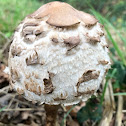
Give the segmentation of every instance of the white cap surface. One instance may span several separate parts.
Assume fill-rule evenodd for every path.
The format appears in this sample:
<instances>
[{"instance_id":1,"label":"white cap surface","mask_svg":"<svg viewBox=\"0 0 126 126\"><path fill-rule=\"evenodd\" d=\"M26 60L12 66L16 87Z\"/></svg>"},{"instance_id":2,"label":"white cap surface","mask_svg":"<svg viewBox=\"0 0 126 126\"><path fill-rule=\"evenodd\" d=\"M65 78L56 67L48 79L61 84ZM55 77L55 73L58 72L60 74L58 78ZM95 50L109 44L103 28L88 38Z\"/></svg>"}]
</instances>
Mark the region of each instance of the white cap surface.
<instances>
[{"instance_id":1,"label":"white cap surface","mask_svg":"<svg viewBox=\"0 0 126 126\"><path fill-rule=\"evenodd\" d=\"M93 94L98 90L100 84L104 78L107 70L110 68L110 60L108 54L108 50L107 45L103 31L101 26L94 17L86 13L78 11L69 5L65 3L57 2L51 2L43 6L34 13L26 17L23 21L18 27L16 32L15 32L13 41L10 48L9 57L8 64L9 62L10 78L11 85L19 94L23 94L25 98L31 101L49 104L59 104L70 105L75 104L81 101L86 101ZM59 12L57 12L57 8L60 8ZM66 8L65 12L61 11ZM74 20L71 19L71 14ZM71 12L72 9L75 12ZM71 13L66 13L67 11Z\"/></svg>"}]
</instances>

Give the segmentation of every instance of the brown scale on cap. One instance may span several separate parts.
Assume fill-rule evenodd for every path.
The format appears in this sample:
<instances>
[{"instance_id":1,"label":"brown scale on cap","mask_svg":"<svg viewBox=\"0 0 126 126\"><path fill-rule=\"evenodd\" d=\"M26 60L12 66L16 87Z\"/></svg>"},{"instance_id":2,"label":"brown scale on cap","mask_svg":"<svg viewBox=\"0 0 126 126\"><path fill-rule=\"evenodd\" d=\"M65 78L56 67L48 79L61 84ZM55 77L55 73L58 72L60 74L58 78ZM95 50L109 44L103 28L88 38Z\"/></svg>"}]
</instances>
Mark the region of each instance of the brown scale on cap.
<instances>
[{"instance_id":1,"label":"brown scale on cap","mask_svg":"<svg viewBox=\"0 0 126 126\"><path fill-rule=\"evenodd\" d=\"M33 30L36 28L29 26L27 27L25 27L22 31L23 36L26 37L26 35L30 35L33 34Z\"/></svg>"},{"instance_id":2,"label":"brown scale on cap","mask_svg":"<svg viewBox=\"0 0 126 126\"><path fill-rule=\"evenodd\" d=\"M11 48L11 53L13 57L16 56L20 56L20 54L22 51L21 47L20 47L13 45Z\"/></svg>"},{"instance_id":3,"label":"brown scale on cap","mask_svg":"<svg viewBox=\"0 0 126 126\"><path fill-rule=\"evenodd\" d=\"M42 34L40 33L44 32L44 30L42 26L38 27L37 26L35 30L34 28L33 34L37 35L35 36Z\"/></svg>"},{"instance_id":4,"label":"brown scale on cap","mask_svg":"<svg viewBox=\"0 0 126 126\"><path fill-rule=\"evenodd\" d=\"M37 73L33 72L32 71L32 76L33 76L37 79L39 79L39 75Z\"/></svg>"},{"instance_id":5,"label":"brown scale on cap","mask_svg":"<svg viewBox=\"0 0 126 126\"><path fill-rule=\"evenodd\" d=\"M28 89L29 82L25 81L24 80L24 84L27 91Z\"/></svg>"},{"instance_id":6,"label":"brown scale on cap","mask_svg":"<svg viewBox=\"0 0 126 126\"><path fill-rule=\"evenodd\" d=\"M46 36L48 33L48 31L44 31L40 32L40 33L36 35L36 40L40 39L41 38L46 37Z\"/></svg>"},{"instance_id":7,"label":"brown scale on cap","mask_svg":"<svg viewBox=\"0 0 126 126\"><path fill-rule=\"evenodd\" d=\"M53 92L54 88L50 79L43 79L44 83L44 94L48 94Z\"/></svg>"},{"instance_id":8,"label":"brown scale on cap","mask_svg":"<svg viewBox=\"0 0 126 126\"><path fill-rule=\"evenodd\" d=\"M34 42L34 41L39 39L40 38L45 37L48 32L49 31L44 31L43 27L40 23L39 25L40 21L38 22L37 20L33 20L31 21L27 21L24 25L22 31L22 36L24 37L24 41L27 42Z\"/></svg>"},{"instance_id":9,"label":"brown scale on cap","mask_svg":"<svg viewBox=\"0 0 126 126\"><path fill-rule=\"evenodd\" d=\"M47 72L49 73L49 79L45 79L47 78L43 79L44 83L44 94L48 94L53 92L54 88L53 84L52 83L52 77L55 75L52 73Z\"/></svg>"},{"instance_id":10,"label":"brown scale on cap","mask_svg":"<svg viewBox=\"0 0 126 126\"><path fill-rule=\"evenodd\" d=\"M10 85L10 90L13 90L14 86L15 81L14 83L13 81L10 77L9 81Z\"/></svg>"},{"instance_id":11,"label":"brown scale on cap","mask_svg":"<svg viewBox=\"0 0 126 126\"><path fill-rule=\"evenodd\" d=\"M29 65L38 64L39 62L38 54L36 50L34 50L34 53L27 58L26 59L26 64Z\"/></svg>"},{"instance_id":12,"label":"brown scale on cap","mask_svg":"<svg viewBox=\"0 0 126 126\"><path fill-rule=\"evenodd\" d=\"M73 36L65 39L63 39L65 44L68 45L69 48L68 49L66 54L69 54L70 49L71 50L78 45L79 45L80 41L81 41L79 36Z\"/></svg>"},{"instance_id":13,"label":"brown scale on cap","mask_svg":"<svg viewBox=\"0 0 126 126\"><path fill-rule=\"evenodd\" d=\"M107 65L109 62L105 60L100 60L99 63L103 65Z\"/></svg>"},{"instance_id":14,"label":"brown scale on cap","mask_svg":"<svg viewBox=\"0 0 126 126\"><path fill-rule=\"evenodd\" d=\"M11 67L11 75L12 81L16 81L20 79L19 74L16 69L12 69Z\"/></svg>"},{"instance_id":15,"label":"brown scale on cap","mask_svg":"<svg viewBox=\"0 0 126 126\"><path fill-rule=\"evenodd\" d=\"M35 35L26 35L23 40L25 41L23 42L26 42L31 43L35 41L36 37Z\"/></svg>"},{"instance_id":16,"label":"brown scale on cap","mask_svg":"<svg viewBox=\"0 0 126 126\"><path fill-rule=\"evenodd\" d=\"M52 44L56 44L59 43L59 38L58 40L59 36L56 32L56 34L52 35L50 39L52 42Z\"/></svg>"},{"instance_id":17,"label":"brown scale on cap","mask_svg":"<svg viewBox=\"0 0 126 126\"><path fill-rule=\"evenodd\" d=\"M105 26L99 23L101 29L103 30L104 27Z\"/></svg>"},{"instance_id":18,"label":"brown scale on cap","mask_svg":"<svg viewBox=\"0 0 126 126\"><path fill-rule=\"evenodd\" d=\"M52 40L53 41L51 42L58 43L58 39L55 37L53 37Z\"/></svg>"},{"instance_id":19,"label":"brown scale on cap","mask_svg":"<svg viewBox=\"0 0 126 126\"><path fill-rule=\"evenodd\" d=\"M87 37L87 42L94 44L97 44L95 43L100 42L100 36L89 36L89 34L87 32L85 36Z\"/></svg>"},{"instance_id":20,"label":"brown scale on cap","mask_svg":"<svg viewBox=\"0 0 126 126\"><path fill-rule=\"evenodd\" d=\"M32 35L32 34L37 36L38 35L44 31L42 26L35 26L37 27L32 26L29 26L25 27L22 31L24 37L27 35Z\"/></svg>"},{"instance_id":21,"label":"brown scale on cap","mask_svg":"<svg viewBox=\"0 0 126 126\"><path fill-rule=\"evenodd\" d=\"M17 92L19 95L24 94L24 89L17 88Z\"/></svg>"},{"instance_id":22,"label":"brown scale on cap","mask_svg":"<svg viewBox=\"0 0 126 126\"><path fill-rule=\"evenodd\" d=\"M77 84L77 88L79 88L80 84L84 82L86 82L93 79L97 79L99 76L100 72L98 71L93 70L89 70L83 74L81 78L79 78L79 80Z\"/></svg>"},{"instance_id":23,"label":"brown scale on cap","mask_svg":"<svg viewBox=\"0 0 126 126\"><path fill-rule=\"evenodd\" d=\"M107 44L104 44L103 46L102 44L103 48L107 47L105 48L109 48L109 45Z\"/></svg>"},{"instance_id":24,"label":"brown scale on cap","mask_svg":"<svg viewBox=\"0 0 126 126\"><path fill-rule=\"evenodd\" d=\"M80 42L80 37L78 36L73 37L75 36L71 37L68 38L64 39L63 39L65 44L69 45L70 47L77 46Z\"/></svg>"},{"instance_id":25,"label":"brown scale on cap","mask_svg":"<svg viewBox=\"0 0 126 126\"><path fill-rule=\"evenodd\" d=\"M54 101L66 100L68 96L68 95L67 91L64 96L61 92L60 96L59 96L56 98L54 98Z\"/></svg>"},{"instance_id":26,"label":"brown scale on cap","mask_svg":"<svg viewBox=\"0 0 126 126\"><path fill-rule=\"evenodd\" d=\"M27 79L29 79L31 75L29 73L27 74L25 73L26 80Z\"/></svg>"},{"instance_id":27,"label":"brown scale on cap","mask_svg":"<svg viewBox=\"0 0 126 126\"><path fill-rule=\"evenodd\" d=\"M41 95L42 91L41 92L41 87L39 86L37 82L33 81L30 77L30 82L24 81L25 86L26 90L27 90L36 94L37 95Z\"/></svg>"},{"instance_id":28,"label":"brown scale on cap","mask_svg":"<svg viewBox=\"0 0 126 126\"><path fill-rule=\"evenodd\" d=\"M32 27L30 26L35 27L39 25L40 24L36 21L38 20L31 20L27 22L23 25L23 29L27 27Z\"/></svg>"},{"instance_id":29,"label":"brown scale on cap","mask_svg":"<svg viewBox=\"0 0 126 126\"><path fill-rule=\"evenodd\" d=\"M36 11L32 14L27 17L31 17L37 19L41 19L45 17L49 17L46 22L51 25L56 26L57 26L61 27L74 25L80 23L81 21L85 23L85 25L95 25L97 22L97 20L92 16L91 15L81 11L79 11L73 8L73 7L66 3L60 2L56 1L58 2L54 2L48 3L42 6Z\"/></svg>"},{"instance_id":30,"label":"brown scale on cap","mask_svg":"<svg viewBox=\"0 0 126 126\"><path fill-rule=\"evenodd\" d=\"M28 84L25 84L25 87L27 91L28 89Z\"/></svg>"},{"instance_id":31,"label":"brown scale on cap","mask_svg":"<svg viewBox=\"0 0 126 126\"><path fill-rule=\"evenodd\" d=\"M100 36L104 36L104 32L98 32L99 37Z\"/></svg>"},{"instance_id":32,"label":"brown scale on cap","mask_svg":"<svg viewBox=\"0 0 126 126\"><path fill-rule=\"evenodd\" d=\"M90 95L94 94L94 93L96 89L91 90L87 89L89 91L83 92L77 92L77 95L74 97L82 96L80 95L92 94Z\"/></svg>"},{"instance_id":33,"label":"brown scale on cap","mask_svg":"<svg viewBox=\"0 0 126 126\"><path fill-rule=\"evenodd\" d=\"M33 32L39 24L38 25L38 21L36 24L36 21L32 20L33 21L29 21L24 24L23 27L21 34L22 37L24 37L24 41L27 42L31 42L35 41L36 36L32 34L34 33Z\"/></svg>"},{"instance_id":34,"label":"brown scale on cap","mask_svg":"<svg viewBox=\"0 0 126 126\"><path fill-rule=\"evenodd\" d=\"M41 92L41 88L42 87L38 86L38 95L41 95L42 91Z\"/></svg>"}]
</instances>

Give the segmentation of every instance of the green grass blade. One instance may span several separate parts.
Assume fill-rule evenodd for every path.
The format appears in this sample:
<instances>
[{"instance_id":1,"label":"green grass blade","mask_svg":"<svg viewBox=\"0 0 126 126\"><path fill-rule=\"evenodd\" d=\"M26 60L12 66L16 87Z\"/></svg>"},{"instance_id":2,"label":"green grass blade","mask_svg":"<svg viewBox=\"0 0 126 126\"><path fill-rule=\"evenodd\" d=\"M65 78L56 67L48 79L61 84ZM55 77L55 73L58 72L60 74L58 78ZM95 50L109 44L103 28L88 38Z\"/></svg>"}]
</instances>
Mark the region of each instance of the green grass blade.
<instances>
[{"instance_id":1,"label":"green grass blade","mask_svg":"<svg viewBox=\"0 0 126 126\"><path fill-rule=\"evenodd\" d=\"M124 52L123 54L117 43L113 38L111 34L108 29L109 24L107 24L104 20L104 19L99 13L94 10L92 10L93 14L99 19L102 24L104 24L105 29L108 37L109 39L112 43L114 47L115 48L118 55L122 61L124 65L125 64L126 66L126 60L124 56Z\"/></svg>"},{"instance_id":2,"label":"green grass blade","mask_svg":"<svg viewBox=\"0 0 126 126\"><path fill-rule=\"evenodd\" d=\"M1 113L6 107L6 106L2 108L0 110Z\"/></svg>"},{"instance_id":3,"label":"green grass blade","mask_svg":"<svg viewBox=\"0 0 126 126\"><path fill-rule=\"evenodd\" d=\"M124 64L126 65L126 60L123 53L122 52L119 48L117 43L113 38L106 25L105 24L105 29L107 33L109 39L112 43L117 52L118 55Z\"/></svg>"},{"instance_id":4,"label":"green grass blade","mask_svg":"<svg viewBox=\"0 0 126 126\"><path fill-rule=\"evenodd\" d=\"M118 35L122 41L126 49L126 38L120 34L120 33L108 20L99 13L97 12L93 9L91 11L97 18L98 19L101 21L102 18L102 23L105 23L109 26L115 31L116 35Z\"/></svg>"},{"instance_id":5,"label":"green grass blade","mask_svg":"<svg viewBox=\"0 0 126 126\"><path fill-rule=\"evenodd\" d=\"M115 96L126 96L126 92L121 92L117 93L112 94Z\"/></svg>"},{"instance_id":6,"label":"green grass blade","mask_svg":"<svg viewBox=\"0 0 126 126\"><path fill-rule=\"evenodd\" d=\"M67 113L65 115L62 121L60 126L64 126L64 121L73 109L76 105L73 105L73 107L71 107Z\"/></svg>"},{"instance_id":7,"label":"green grass blade","mask_svg":"<svg viewBox=\"0 0 126 126\"><path fill-rule=\"evenodd\" d=\"M100 103L103 104L105 93L108 86L108 84L109 80L113 78L117 70L118 69L114 69L112 72L111 76L107 79L106 80L105 84L101 98Z\"/></svg>"}]
</instances>

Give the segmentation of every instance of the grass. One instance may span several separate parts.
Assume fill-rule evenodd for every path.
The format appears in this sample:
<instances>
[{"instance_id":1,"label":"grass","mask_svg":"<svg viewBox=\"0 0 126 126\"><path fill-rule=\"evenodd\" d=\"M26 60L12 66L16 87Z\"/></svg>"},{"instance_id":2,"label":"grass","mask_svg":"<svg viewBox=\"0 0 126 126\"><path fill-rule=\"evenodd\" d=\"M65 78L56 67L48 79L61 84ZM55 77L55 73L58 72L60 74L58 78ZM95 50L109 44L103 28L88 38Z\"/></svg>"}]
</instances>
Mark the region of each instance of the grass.
<instances>
[{"instance_id":1,"label":"grass","mask_svg":"<svg viewBox=\"0 0 126 126\"><path fill-rule=\"evenodd\" d=\"M66 114L65 114L60 126L64 126L64 120L66 120L66 119L70 113L75 107L77 105L73 105Z\"/></svg>"},{"instance_id":2,"label":"grass","mask_svg":"<svg viewBox=\"0 0 126 126\"><path fill-rule=\"evenodd\" d=\"M44 3L41 3L36 0L0 0L0 31L1 31L8 37L9 37L13 34L14 30L17 26L24 18L27 15L31 13L41 6Z\"/></svg>"},{"instance_id":3,"label":"grass","mask_svg":"<svg viewBox=\"0 0 126 126\"><path fill-rule=\"evenodd\" d=\"M108 86L108 84L109 80L113 78L115 73L116 73L116 69L113 69L112 74L111 73L110 77L106 77L106 81L105 84L102 95L100 101L101 104L103 104L105 93Z\"/></svg>"},{"instance_id":4,"label":"grass","mask_svg":"<svg viewBox=\"0 0 126 126\"><path fill-rule=\"evenodd\" d=\"M122 92L124 93L115 93L112 95L116 96L120 96L118 95L122 96L126 96L126 92Z\"/></svg>"},{"instance_id":5,"label":"grass","mask_svg":"<svg viewBox=\"0 0 126 126\"><path fill-rule=\"evenodd\" d=\"M118 55L119 58L120 56L120 60L124 63L122 64L126 65L126 62L125 53L123 52L122 51L119 47L118 43L112 36L111 32L113 29L115 32L117 37L118 35L119 37L122 41L124 45L124 46L126 50L126 38L120 34L114 26L104 17L99 13L97 12L93 9L91 11L95 16L104 26L105 30L107 34L107 36L109 40L113 45L113 46L115 49ZM111 30L111 31L109 30L110 28Z\"/></svg>"},{"instance_id":6,"label":"grass","mask_svg":"<svg viewBox=\"0 0 126 126\"><path fill-rule=\"evenodd\" d=\"M43 3L44 2L39 2L39 0L4 0L0 0L0 30L8 39L14 32L14 30L17 26L24 18L27 15L31 13L41 6ZM110 53L110 56L113 62L113 64L117 61L119 60L120 61L120 65L121 63L125 69L124 70L125 73L126 69L126 53L121 49L119 44L122 43L123 48L126 50L126 36L123 35L120 31L121 28L119 29L116 28L107 18L102 16L99 12L95 11L93 7L88 3L89 7L91 8L91 12L104 26L107 37L109 41L109 45L111 43L114 49L115 49L116 55ZM115 68L111 71L109 79L106 79L105 87L104 88L101 97L100 102L103 103L105 92L108 85L108 80L113 79L114 79L116 83L118 80L116 76L115 75L117 71L118 73L118 69ZM124 88L123 92L119 92L112 94L115 96L122 95L126 95L125 89ZM74 105L67 113L62 121L61 125L63 125L64 121L67 117L70 112L74 107ZM112 31L114 31L115 37L116 35L119 39L119 41L113 37L113 35ZM2 109L5 109L5 107L4 107L0 109L0 112L4 110ZM0 39L0 43L1 45L1 41ZM2 44L4 44L3 42ZM119 85L121 85L120 83ZM120 73L121 75L121 72Z\"/></svg>"},{"instance_id":7,"label":"grass","mask_svg":"<svg viewBox=\"0 0 126 126\"><path fill-rule=\"evenodd\" d=\"M126 87L125 84L126 80L125 82L126 78L126 53L125 55L126 47L126 37L122 34L120 34L119 30L117 30L115 26L114 26L104 17L99 13L97 12L93 9L91 11L104 26L106 34L107 34L108 39L111 44L112 42L113 47L115 50L117 54L118 55L115 55L111 53L111 59L113 60L113 64L117 64L118 61L118 65L115 65L115 67L117 70L115 75L118 75L111 78L112 80L114 77L115 82L113 86L117 85L116 84L120 85L118 86L121 90L122 84L123 86L122 90L123 88L125 91ZM117 36L119 37L119 41L117 42L118 41L114 39L112 34L111 33L112 29L114 32L116 37ZM122 48L121 49L119 44L121 44L121 45L124 49L123 51ZM119 65L120 66L124 67L123 68L123 69L120 67L119 69ZM121 78L125 78L123 80L125 81L121 81L123 79ZM115 83L118 82L119 82L120 81L120 83ZM118 95L121 94L120 92ZM112 75L112 72L111 73Z\"/></svg>"},{"instance_id":8,"label":"grass","mask_svg":"<svg viewBox=\"0 0 126 126\"><path fill-rule=\"evenodd\" d=\"M93 7L89 4L89 5L91 9L91 13L93 13L93 14L100 22L100 23L104 25L104 28L107 35L107 37L109 41L109 43L112 43L114 50L115 48L116 54L116 55L111 53L110 56L113 62L113 64L116 64L118 61L118 65L115 65L115 69L114 67L109 74L110 74L110 75L109 79L106 79L105 87L104 87L101 98L101 103L103 103L105 92L108 85L108 80L114 80L113 85L113 90L115 85L116 86L120 89L121 92L114 93L113 95L116 96L122 95L126 95L126 85L125 87L126 83L123 81L119 81L122 80L123 77L125 81L126 79L126 53L125 55L126 47L126 38L123 33L122 35L120 32L121 27L120 29L117 29L112 23L107 20L107 18L103 17L100 13L95 11ZM119 41L117 41L117 40L113 38L113 33L112 35L111 31L115 31L113 32L116 34L114 35L119 37ZM123 46L124 50L121 49L119 44L122 43L121 46ZM118 66L122 66L123 68L122 70L121 67Z\"/></svg>"},{"instance_id":9,"label":"grass","mask_svg":"<svg viewBox=\"0 0 126 126\"><path fill-rule=\"evenodd\" d=\"M5 106L6 107L0 108L0 112L1 112L7 107Z\"/></svg>"}]
</instances>

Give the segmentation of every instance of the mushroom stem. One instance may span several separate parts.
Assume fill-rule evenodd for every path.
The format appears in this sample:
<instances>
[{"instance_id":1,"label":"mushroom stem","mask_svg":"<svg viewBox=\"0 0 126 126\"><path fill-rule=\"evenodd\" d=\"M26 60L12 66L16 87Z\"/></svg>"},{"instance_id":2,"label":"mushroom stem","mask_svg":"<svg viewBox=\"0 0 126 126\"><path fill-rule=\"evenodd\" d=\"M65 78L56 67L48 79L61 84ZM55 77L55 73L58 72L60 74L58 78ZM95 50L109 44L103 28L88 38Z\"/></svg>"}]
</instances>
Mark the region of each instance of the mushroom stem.
<instances>
[{"instance_id":1,"label":"mushroom stem","mask_svg":"<svg viewBox=\"0 0 126 126\"><path fill-rule=\"evenodd\" d=\"M44 108L45 106L46 116L46 126L56 126L56 119L58 110L60 106L61 105L49 105L45 104Z\"/></svg>"}]
</instances>

